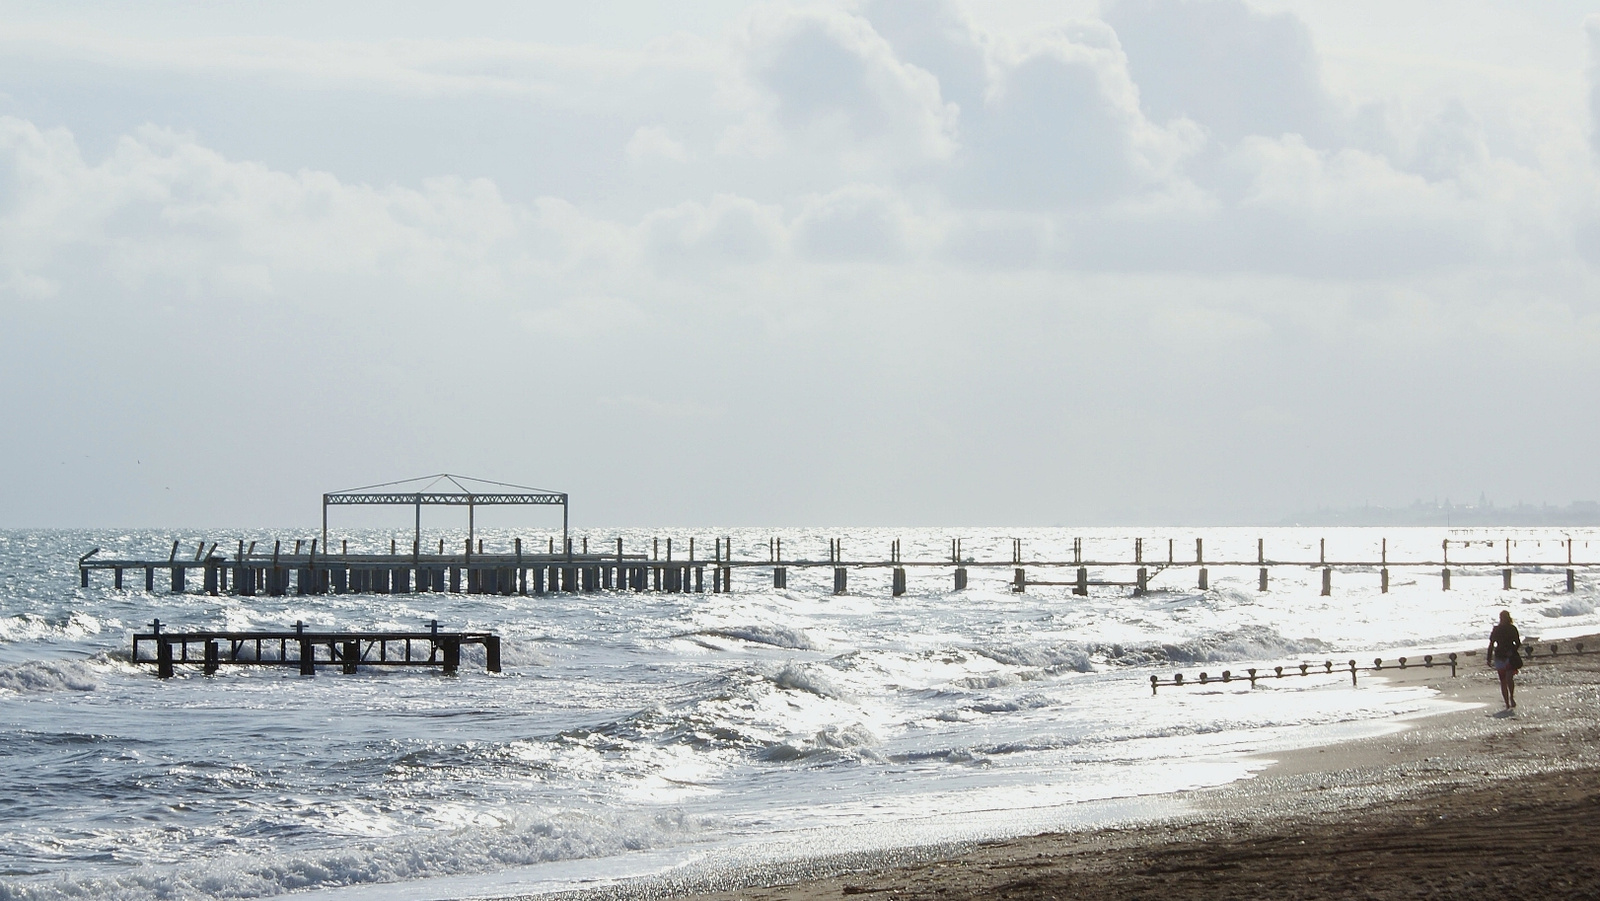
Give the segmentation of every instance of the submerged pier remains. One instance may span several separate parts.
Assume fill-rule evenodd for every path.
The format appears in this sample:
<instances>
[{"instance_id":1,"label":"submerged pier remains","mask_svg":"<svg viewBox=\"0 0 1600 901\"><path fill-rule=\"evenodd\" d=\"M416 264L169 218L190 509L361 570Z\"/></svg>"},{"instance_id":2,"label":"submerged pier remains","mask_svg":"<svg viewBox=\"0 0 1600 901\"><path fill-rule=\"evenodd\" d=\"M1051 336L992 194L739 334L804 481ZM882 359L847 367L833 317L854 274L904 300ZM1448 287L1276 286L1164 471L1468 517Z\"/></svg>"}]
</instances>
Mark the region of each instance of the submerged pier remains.
<instances>
[{"instance_id":1,"label":"submerged pier remains","mask_svg":"<svg viewBox=\"0 0 1600 901\"><path fill-rule=\"evenodd\" d=\"M458 672L463 645L481 645L485 650L486 671L493 673L501 672L500 638L491 632L441 632L435 619L427 632L381 631L310 631L299 621L293 631L163 631L160 620L154 620L149 631L132 636L132 663L155 664L159 678L171 678L179 664L200 665L207 676L223 665L280 666L296 667L301 675L314 675L318 666L338 666L344 674L355 674L360 666L439 667L446 675ZM151 654L141 654L143 644L152 648Z\"/></svg>"}]
</instances>

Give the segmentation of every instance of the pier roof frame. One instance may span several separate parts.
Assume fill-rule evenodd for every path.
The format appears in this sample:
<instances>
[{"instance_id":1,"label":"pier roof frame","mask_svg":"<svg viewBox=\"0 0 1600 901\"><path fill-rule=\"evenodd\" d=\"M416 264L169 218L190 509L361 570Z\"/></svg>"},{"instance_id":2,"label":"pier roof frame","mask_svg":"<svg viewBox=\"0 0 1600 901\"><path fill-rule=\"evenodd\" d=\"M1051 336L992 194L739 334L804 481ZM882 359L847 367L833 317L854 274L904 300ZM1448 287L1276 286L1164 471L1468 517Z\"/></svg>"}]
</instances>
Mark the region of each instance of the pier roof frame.
<instances>
[{"instance_id":1,"label":"pier roof frame","mask_svg":"<svg viewBox=\"0 0 1600 901\"><path fill-rule=\"evenodd\" d=\"M333 506L369 505L412 506L415 510L415 547L420 547L420 511L423 506L467 506L469 515L469 548L475 536L475 507L482 505L559 505L562 509L563 548L567 547L569 535L569 509L567 493L447 473L432 475L324 493L322 497L322 540L324 549L328 548L328 507ZM440 482L446 482L457 490L437 490ZM403 486L424 484L418 490L397 490ZM474 490L473 485L491 486L490 490Z\"/></svg>"}]
</instances>

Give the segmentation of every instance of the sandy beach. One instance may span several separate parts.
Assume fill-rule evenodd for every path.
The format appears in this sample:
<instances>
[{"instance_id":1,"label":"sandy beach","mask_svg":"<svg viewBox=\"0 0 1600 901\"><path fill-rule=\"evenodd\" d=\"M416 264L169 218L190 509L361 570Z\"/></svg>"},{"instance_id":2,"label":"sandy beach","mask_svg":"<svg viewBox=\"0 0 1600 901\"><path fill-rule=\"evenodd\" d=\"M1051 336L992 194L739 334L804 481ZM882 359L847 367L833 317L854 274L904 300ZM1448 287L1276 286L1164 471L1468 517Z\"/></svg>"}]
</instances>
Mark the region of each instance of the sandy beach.
<instances>
[{"instance_id":1,"label":"sandy beach","mask_svg":"<svg viewBox=\"0 0 1600 901\"><path fill-rule=\"evenodd\" d=\"M1518 676L1517 710L1503 711L1495 676L1479 657L1466 659L1457 678L1447 668L1386 670L1381 678L1435 687L1448 699L1475 706L1412 721L1397 733L1285 754L1255 779L1186 795L1188 813L1163 822L979 843L909 864L863 869L819 879L692 894L694 898L787 901L848 897L911 899L1046 898L1388 898L1500 896L1507 892L1542 898L1600 897L1600 718L1600 654L1575 655L1537 656ZM657 885L642 895L677 894Z\"/></svg>"}]
</instances>

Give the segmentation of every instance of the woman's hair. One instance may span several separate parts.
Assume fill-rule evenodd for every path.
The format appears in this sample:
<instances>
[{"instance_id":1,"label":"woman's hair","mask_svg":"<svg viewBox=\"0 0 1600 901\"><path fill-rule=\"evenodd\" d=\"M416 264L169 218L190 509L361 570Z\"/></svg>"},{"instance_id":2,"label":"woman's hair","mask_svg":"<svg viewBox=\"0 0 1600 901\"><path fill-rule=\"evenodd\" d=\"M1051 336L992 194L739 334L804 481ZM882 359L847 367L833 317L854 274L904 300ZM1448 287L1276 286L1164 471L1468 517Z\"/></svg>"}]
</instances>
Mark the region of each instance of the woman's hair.
<instances>
[{"instance_id":1,"label":"woman's hair","mask_svg":"<svg viewBox=\"0 0 1600 901\"><path fill-rule=\"evenodd\" d=\"M1512 620L1509 610L1502 609L1500 612L1500 621L1503 623L1510 623Z\"/></svg>"}]
</instances>

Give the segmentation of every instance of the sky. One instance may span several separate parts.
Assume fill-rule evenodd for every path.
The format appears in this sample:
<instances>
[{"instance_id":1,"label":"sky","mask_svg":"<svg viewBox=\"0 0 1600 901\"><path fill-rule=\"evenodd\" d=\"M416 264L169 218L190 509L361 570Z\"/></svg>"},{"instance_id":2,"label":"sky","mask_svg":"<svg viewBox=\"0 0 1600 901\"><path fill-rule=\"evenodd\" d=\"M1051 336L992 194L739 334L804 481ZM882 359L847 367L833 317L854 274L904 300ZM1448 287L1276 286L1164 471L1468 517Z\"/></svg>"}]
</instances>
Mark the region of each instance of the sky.
<instances>
[{"instance_id":1,"label":"sky","mask_svg":"<svg viewBox=\"0 0 1600 901\"><path fill-rule=\"evenodd\" d=\"M1406 505L1417 499L1563 504L1600 495L1600 18L1583 2L1307 0L848 0L801 2L12 2L0 0L0 527L314 526L322 492L446 471L570 493L574 526L1261 524L1321 506Z\"/></svg>"}]
</instances>

